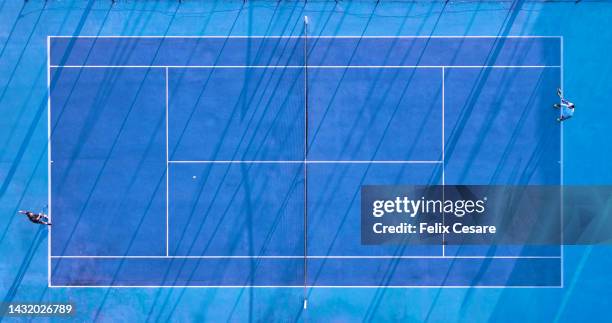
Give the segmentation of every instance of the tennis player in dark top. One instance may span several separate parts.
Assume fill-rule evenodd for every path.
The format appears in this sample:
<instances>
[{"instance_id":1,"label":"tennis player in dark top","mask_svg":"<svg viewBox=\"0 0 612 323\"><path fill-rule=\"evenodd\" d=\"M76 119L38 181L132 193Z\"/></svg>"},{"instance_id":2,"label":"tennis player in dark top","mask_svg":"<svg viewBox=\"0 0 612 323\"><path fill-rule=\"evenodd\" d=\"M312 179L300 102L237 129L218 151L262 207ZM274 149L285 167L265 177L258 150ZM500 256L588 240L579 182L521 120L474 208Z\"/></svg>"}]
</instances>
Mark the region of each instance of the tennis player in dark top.
<instances>
[{"instance_id":1,"label":"tennis player in dark top","mask_svg":"<svg viewBox=\"0 0 612 323\"><path fill-rule=\"evenodd\" d=\"M48 225L50 226L51 224L48 216L41 212L42 213L35 213L30 211L26 211L20 210L19 213L26 215L31 222L39 224Z\"/></svg>"}]
</instances>

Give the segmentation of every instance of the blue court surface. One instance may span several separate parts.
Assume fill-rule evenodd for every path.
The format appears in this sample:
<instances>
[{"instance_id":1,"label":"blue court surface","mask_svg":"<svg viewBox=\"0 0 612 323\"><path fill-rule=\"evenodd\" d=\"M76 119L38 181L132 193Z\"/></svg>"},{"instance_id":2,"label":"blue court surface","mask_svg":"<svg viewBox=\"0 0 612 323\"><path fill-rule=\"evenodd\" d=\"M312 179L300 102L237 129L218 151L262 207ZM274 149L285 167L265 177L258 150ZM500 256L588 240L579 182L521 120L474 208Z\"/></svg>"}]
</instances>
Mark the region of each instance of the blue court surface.
<instances>
[{"instance_id":1,"label":"blue court surface","mask_svg":"<svg viewBox=\"0 0 612 323\"><path fill-rule=\"evenodd\" d=\"M542 233L551 233L560 214L567 231L586 237L611 226L583 226L589 214L611 220L612 198L593 194L600 185L612 191L610 135L612 115L611 2L599 0L496 0L462 1L431 0L285 1L251 0L198 1L188 0L112 1L32 0L0 2L0 321L56 322L60 317L5 317L2 308L8 303L72 303L76 308L72 321L89 322L607 322L611 300L612 242L575 244L458 244L440 234L426 244L366 244L361 238L362 186L424 185L435 190L453 185L562 187L560 210L524 214L545 216ZM577 108L574 117L559 124L556 91L558 87ZM53 226L32 224L19 210L48 213ZM576 202L583 199L601 198L595 206Z\"/></svg>"},{"instance_id":2,"label":"blue court surface","mask_svg":"<svg viewBox=\"0 0 612 323\"><path fill-rule=\"evenodd\" d=\"M556 89L562 87L562 38L557 36L491 37L326 37L311 36L223 37L151 37L49 37L50 209L54 224L50 233L50 286L278 287L563 287L563 249L559 246L370 246L361 244L359 197L361 185L445 185L449 184L562 185L561 127L551 120L551 111L540 108L556 101Z\"/></svg>"}]
</instances>

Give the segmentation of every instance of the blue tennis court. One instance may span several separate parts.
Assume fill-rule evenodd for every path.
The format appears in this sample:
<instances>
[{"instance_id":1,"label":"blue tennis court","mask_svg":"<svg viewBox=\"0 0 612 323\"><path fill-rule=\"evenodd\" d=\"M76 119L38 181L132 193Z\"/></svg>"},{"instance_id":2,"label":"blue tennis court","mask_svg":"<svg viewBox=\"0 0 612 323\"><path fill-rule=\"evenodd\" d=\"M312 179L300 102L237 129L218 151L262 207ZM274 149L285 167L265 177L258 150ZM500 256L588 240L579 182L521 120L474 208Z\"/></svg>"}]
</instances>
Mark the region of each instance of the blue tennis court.
<instances>
[{"instance_id":1,"label":"blue tennis court","mask_svg":"<svg viewBox=\"0 0 612 323\"><path fill-rule=\"evenodd\" d=\"M51 286L334 287L555 287L563 285L561 246L489 246L404 245L362 246L360 239L360 190L362 185L562 185L561 128L549 120L554 112L540 108L557 101L556 88L562 88L561 37L290 37L48 37L50 94L50 213L55 223L51 231L50 270Z\"/></svg>"}]
</instances>

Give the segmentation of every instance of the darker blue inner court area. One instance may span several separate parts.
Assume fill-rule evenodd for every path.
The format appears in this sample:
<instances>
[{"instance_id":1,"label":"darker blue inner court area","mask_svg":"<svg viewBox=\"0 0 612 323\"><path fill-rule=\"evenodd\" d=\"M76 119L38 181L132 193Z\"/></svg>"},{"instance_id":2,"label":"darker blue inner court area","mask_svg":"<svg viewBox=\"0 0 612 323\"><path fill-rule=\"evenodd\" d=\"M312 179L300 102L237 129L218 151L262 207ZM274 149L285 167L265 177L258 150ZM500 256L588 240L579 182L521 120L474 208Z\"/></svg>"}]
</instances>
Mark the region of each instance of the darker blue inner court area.
<instances>
[{"instance_id":1,"label":"darker blue inner court area","mask_svg":"<svg viewBox=\"0 0 612 323\"><path fill-rule=\"evenodd\" d=\"M447 38L385 37L172 37L80 38L50 38L51 121L51 211L53 218L51 249L51 284L57 286L561 286L561 246L456 246L430 245L362 245L360 239L360 189L362 185L440 185L444 184L561 185L560 134L553 105L560 82L560 38L550 37L451 37Z\"/></svg>"}]
</instances>

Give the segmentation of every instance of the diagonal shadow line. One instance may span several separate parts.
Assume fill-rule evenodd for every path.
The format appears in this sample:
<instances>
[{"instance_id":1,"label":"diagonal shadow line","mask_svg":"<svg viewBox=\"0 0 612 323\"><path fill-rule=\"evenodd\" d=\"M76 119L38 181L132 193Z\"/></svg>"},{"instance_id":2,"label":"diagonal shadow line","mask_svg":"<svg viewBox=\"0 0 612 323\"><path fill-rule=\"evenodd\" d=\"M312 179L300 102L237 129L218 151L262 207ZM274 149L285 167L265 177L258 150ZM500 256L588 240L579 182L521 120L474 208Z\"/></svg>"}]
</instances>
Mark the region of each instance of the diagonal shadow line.
<instances>
[{"instance_id":1,"label":"diagonal shadow line","mask_svg":"<svg viewBox=\"0 0 612 323\"><path fill-rule=\"evenodd\" d=\"M163 182L164 176L161 176L157 184L153 193L153 195L157 194L158 191L159 193L159 188ZM113 281L125 262L121 260L116 271L113 275ZM86 284L95 284L97 283L95 279L91 278L87 280L83 280L85 285ZM134 237L133 235L128 244L131 248L135 240L135 235ZM149 210L154 199L150 198L147 206L146 209ZM141 217L141 218L138 224L138 228L142 227L143 220L147 217ZM112 290L112 288L108 288L105 295L107 295L110 290ZM113 282L109 283L112 287L113 283Z\"/></svg>"},{"instance_id":2,"label":"diagonal shadow line","mask_svg":"<svg viewBox=\"0 0 612 323\"><path fill-rule=\"evenodd\" d=\"M267 233L264 239L263 246L258 253L259 257L265 254L275 231L283 216L283 212L286 212L285 209L291 198L295 193L297 188L299 188L302 182L300 179L302 169L293 170L294 174L293 178L290 182L292 183L282 198L280 206L276 212L272 226L272 227ZM259 264L262 260L258 258L255 262L255 265L251 271L250 275L244 278L244 284L254 279L254 275ZM216 233L222 224L222 221L218 221L216 226L213 232ZM212 240L209 240L205 248L205 252L210 247ZM301 250L300 245L296 246L296 251ZM247 166L247 172L253 166L251 165ZM268 180L265 180L263 186L267 186ZM196 272L197 268L192 272L192 276ZM240 183L240 186L244 186L249 185ZM230 207L228 206L225 211L224 215ZM235 248L235 243L231 246ZM241 188L237 188L236 192ZM191 281L191 275L189 280L187 281ZM229 262L229 259L224 261Z\"/></svg>"},{"instance_id":3,"label":"diagonal shadow line","mask_svg":"<svg viewBox=\"0 0 612 323\"><path fill-rule=\"evenodd\" d=\"M324 110L325 111L322 116L318 126L316 128L308 144L309 146L313 144L317 140L317 136L326 118L329 111L330 111L330 107L336 96L339 90L340 86L344 80L349 69L344 69L341 77L337 84L331 97L330 102ZM361 38L360 38L352 53L348 63L348 66L353 59L359 47L361 42ZM316 77L316 73L314 77L312 78Z\"/></svg>"}]
</instances>

